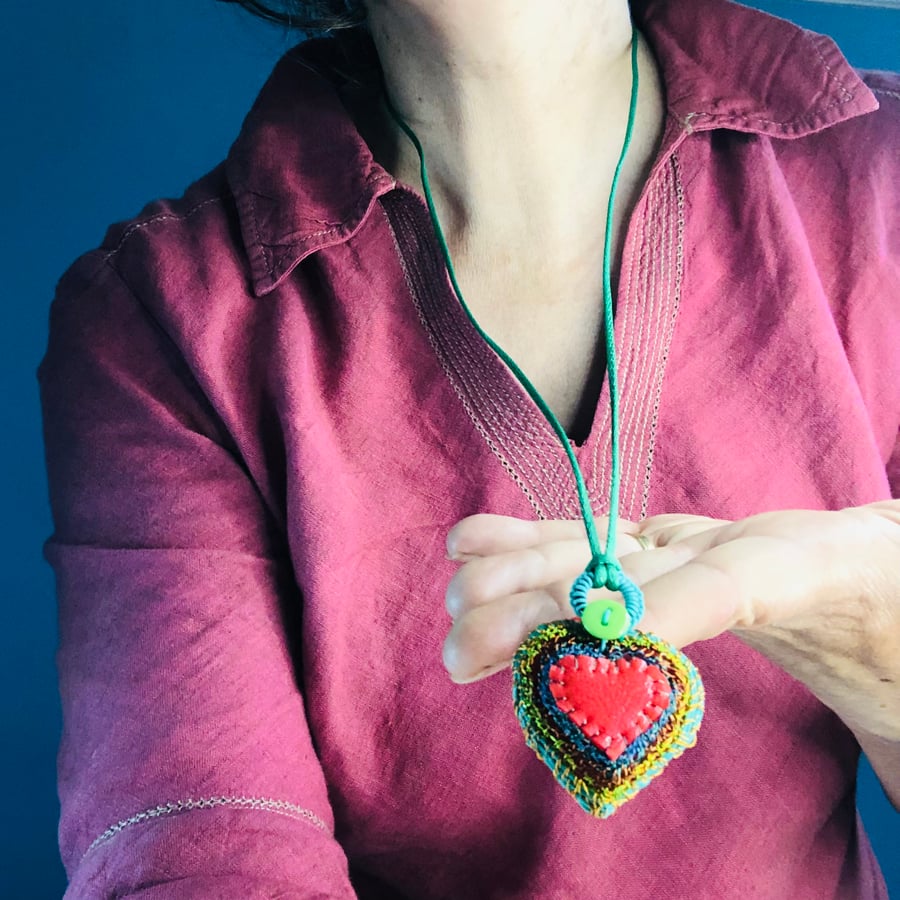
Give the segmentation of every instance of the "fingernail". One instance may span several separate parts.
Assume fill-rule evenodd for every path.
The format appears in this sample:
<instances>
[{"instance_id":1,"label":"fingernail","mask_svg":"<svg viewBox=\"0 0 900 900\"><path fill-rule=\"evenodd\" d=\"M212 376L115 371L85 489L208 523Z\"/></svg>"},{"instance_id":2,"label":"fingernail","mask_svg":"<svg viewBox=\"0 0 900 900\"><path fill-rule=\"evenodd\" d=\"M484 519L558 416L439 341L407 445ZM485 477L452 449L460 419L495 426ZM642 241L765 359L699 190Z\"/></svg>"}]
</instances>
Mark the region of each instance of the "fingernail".
<instances>
[{"instance_id":1,"label":"fingernail","mask_svg":"<svg viewBox=\"0 0 900 900\"><path fill-rule=\"evenodd\" d=\"M467 562L478 558L477 554L472 554L457 552L447 555L447 559L454 562Z\"/></svg>"},{"instance_id":2,"label":"fingernail","mask_svg":"<svg viewBox=\"0 0 900 900\"><path fill-rule=\"evenodd\" d=\"M471 676L465 677L458 677L450 672L450 677L453 682L457 684L468 684L488 678L502 671L508 667L510 663L502 663L492 667L488 667Z\"/></svg>"}]
</instances>

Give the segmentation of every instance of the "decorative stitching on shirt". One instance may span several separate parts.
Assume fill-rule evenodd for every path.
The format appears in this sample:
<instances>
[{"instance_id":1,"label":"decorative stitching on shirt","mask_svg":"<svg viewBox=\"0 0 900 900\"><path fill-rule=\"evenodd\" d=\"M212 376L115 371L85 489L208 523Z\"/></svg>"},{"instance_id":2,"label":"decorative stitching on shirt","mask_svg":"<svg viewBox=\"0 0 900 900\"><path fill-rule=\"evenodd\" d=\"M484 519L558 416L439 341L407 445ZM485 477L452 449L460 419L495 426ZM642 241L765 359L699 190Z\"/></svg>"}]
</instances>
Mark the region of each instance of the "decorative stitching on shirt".
<instances>
[{"instance_id":1,"label":"decorative stitching on shirt","mask_svg":"<svg viewBox=\"0 0 900 900\"><path fill-rule=\"evenodd\" d=\"M521 441L530 441L535 451L534 455L521 452L515 445L518 434L510 435L508 427L510 422L517 421L508 397L488 392L478 420L485 428L495 444L507 451L512 448L509 461L510 471L516 471L516 482L537 501L539 489L541 494L542 517L556 516L551 494L547 495L546 490L552 483L549 471L542 461L540 450L543 445L540 435L530 431L521 433ZM485 382L489 384L489 374L461 337L452 342L457 348L460 358L464 358L471 371L479 373ZM455 376L465 383L472 394L477 388L460 369ZM522 472L518 471L511 461L517 458ZM527 487L530 481L536 487ZM477 415L471 404L472 413Z\"/></svg>"},{"instance_id":2,"label":"decorative stitching on shirt","mask_svg":"<svg viewBox=\"0 0 900 900\"><path fill-rule=\"evenodd\" d=\"M848 102L853 99L854 94L848 90L838 77L832 68L830 67L821 51L819 41L813 40L813 46L824 67L833 81L837 84L838 87L842 92L845 98L841 101L836 101L825 108L827 109L833 106Z\"/></svg>"},{"instance_id":3,"label":"decorative stitching on shirt","mask_svg":"<svg viewBox=\"0 0 900 900\"><path fill-rule=\"evenodd\" d=\"M653 189L654 207L652 217L648 219L647 244L652 255L649 265L645 266L645 306L638 348L644 363L640 370L641 378L632 395L641 401L637 406L634 423L635 437L630 444L627 465L629 493L622 498L623 513L632 519L639 479L643 472L642 460L645 453L647 427L652 410L650 398L654 374L658 369L660 353L660 333L661 317L671 292L668 274L669 240L668 219L668 194L663 183L658 180ZM647 334L653 337L653 343L644 346L644 324L650 325L652 321L652 327L648 327Z\"/></svg>"},{"instance_id":4,"label":"decorative stitching on shirt","mask_svg":"<svg viewBox=\"0 0 900 900\"><path fill-rule=\"evenodd\" d=\"M652 195L654 208L647 218L647 264L644 268L645 286L644 293L645 303L642 307L637 341L632 344L638 361L637 376L631 392L633 412L629 418L629 449L623 485L627 486L628 494L623 490L623 514L632 520L637 473L641 471L647 418L649 414L650 383L658 361L658 329L660 313L665 297L666 280L663 276L666 257L664 191L657 176Z\"/></svg>"},{"instance_id":5,"label":"decorative stitching on shirt","mask_svg":"<svg viewBox=\"0 0 900 900\"><path fill-rule=\"evenodd\" d=\"M248 809L272 813L305 822L329 834L330 830L323 820L310 810L288 802L266 798L239 796L214 796L214 797L195 799L191 798L163 804L143 811L120 821L108 828L91 843L83 855L82 859L126 829L143 823L188 811L223 808Z\"/></svg>"},{"instance_id":6,"label":"decorative stitching on shirt","mask_svg":"<svg viewBox=\"0 0 900 900\"><path fill-rule=\"evenodd\" d=\"M631 509L634 493L634 467L640 467L642 424L646 417L647 389L654 366L655 352L651 340L653 336L654 312L659 303L660 286L659 281L660 257L665 255L665 249L661 242L660 215L660 191L657 179L648 198L650 206L645 219L644 251L648 257L641 266L643 284L635 303L637 314L637 331L628 349L634 359L635 372L634 383L623 400L622 486L621 511L626 518L633 518ZM628 398L630 403L626 408Z\"/></svg>"},{"instance_id":7,"label":"decorative stitching on shirt","mask_svg":"<svg viewBox=\"0 0 900 900\"><path fill-rule=\"evenodd\" d=\"M553 512L546 507L548 498L529 485L529 481L543 488L551 482L549 472L541 470L545 477L541 478L534 467L538 459L522 453L514 446L517 433L510 435L508 427L503 426L516 419L507 397L490 391L484 396L480 416L472 401L477 391L479 378L486 384L491 384L484 357L479 358L465 336L455 331L445 322L444 330L431 326L423 308L417 305L417 311L434 341L432 345L438 352L439 361L458 396L466 395L464 407L478 430L506 470L523 491L540 517L545 518ZM530 440L535 448L542 445L541 434L530 432L522 435L522 440ZM448 319L445 311L435 310L439 318ZM513 463L519 457L521 472ZM459 366L453 365L456 358L464 363ZM413 295L418 302L419 294L413 290Z\"/></svg>"},{"instance_id":8,"label":"decorative stitching on shirt","mask_svg":"<svg viewBox=\"0 0 900 900\"><path fill-rule=\"evenodd\" d=\"M541 508L541 518L561 518L559 503L560 489L559 464L554 472L551 463L559 463L552 455L556 448L554 443L549 454L545 434L532 428L533 421L519 422L520 428L510 432L509 423L517 421L517 415L508 396L492 393L485 398L488 402L483 405L481 418L492 434L496 443L511 451L509 464L513 467L512 459L518 462L517 481L529 497L533 496ZM465 355L472 370L482 372L485 383L489 383L489 375L470 351ZM459 338L459 346L466 342ZM460 371L457 377L464 377Z\"/></svg>"},{"instance_id":9,"label":"decorative stitching on shirt","mask_svg":"<svg viewBox=\"0 0 900 900\"><path fill-rule=\"evenodd\" d=\"M542 502L546 517L560 518L558 506L558 489L554 494L552 487L559 484L559 478L554 478L546 458L544 442L539 434L522 431L520 444L530 440L533 453L522 453L519 447L516 454L525 476L530 476L534 485L540 486ZM484 409L484 417L492 429L496 440L502 441L505 424L507 433L509 424L516 421L516 413L509 401L508 397L502 396L495 399L496 406L487 404ZM531 488L530 492L537 496L537 491ZM526 483L523 478L522 485Z\"/></svg>"},{"instance_id":10,"label":"decorative stitching on shirt","mask_svg":"<svg viewBox=\"0 0 900 900\"><path fill-rule=\"evenodd\" d=\"M402 251L391 216L387 212L387 204L382 204L386 214L385 218L389 227L406 285L416 313L439 364L470 420L485 441L490 451L498 460L502 467L521 490L540 519L548 518L536 497L524 480L518 474L487 426L476 413L467 395L469 386L464 379L460 379L450 365L446 354L424 311L410 271L410 267ZM461 354L466 355L468 365L477 369L477 361L469 358L468 350L461 340L455 350ZM492 409L488 420L495 418Z\"/></svg>"},{"instance_id":11,"label":"decorative stitching on shirt","mask_svg":"<svg viewBox=\"0 0 900 900\"><path fill-rule=\"evenodd\" d=\"M655 330L659 327L660 312L665 304L665 265L668 251L666 227L666 193L658 177L648 198L649 208L642 237L642 259L636 307L640 306L641 314L637 340L632 343L632 351L639 360L638 376L630 392L634 413L623 413L630 422L627 447L623 443L623 486L627 486L627 494L623 488L621 502L622 515L633 518L638 471L642 473L645 437L650 409L651 380L658 366L659 348Z\"/></svg>"},{"instance_id":12,"label":"decorative stitching on shirt","mask_svg":"<svg viewBox=\"0 0 900 900\"><path fill-rule=\"evenodd\" d=\"M675 331L675 325L680 307L684 273L684 233L685 227L684 204L684 189L677 154L672 153L672 174L676 191L677 209L676 265L674 291L674 303L659 369L655 396L653 404L648 454L641 503L640 520L647 516L652 478L652 473L664 376Z\"/></svg>"},{"instance_id":13,"label":"decorative stitching on shirt","mask_svg":"<svg viewBox=\"0 0 900 900\"><path fill-rule=\"evenodd\" d=\"M505 381L495 382L490 358L464 323L458 306L441 302L429 287L444 268L421 241L417 217L400 205L392 217L393 204L384 204L395 247L414 308L440 366L467 415L490 450L540 518L577 518L578 510L567 467L557 442L527 404L523 405ZM631 518L643 491L654 432L654 396L667 349L666 321L677 287L674 283L676 235L671 167L657 175L637 213L639 230L630 244L618 346L623 347L621 374L622 411L623 499ZM596 479L600 449L609 447L610 408L608 403L599 412L598 428L591 428L594 445L586 459L595 485L588 485L592 508L608 512L604 478L610 461L604 459L602 485ZM419 246L419 252L406 259L399 242L407 237Z\"/></svg>"},{"instance_id":14,"label":"decorative stitching on shirt","mask_svg":"<svg viewBox=\"0 0 900 900\"><path fill-rule=\"evenodd\" d=\"M870 90L874 93L879 94L900 100L900 92L894 91L887 89L877 88L871 87Z\"/></svg>"},{"instance_id":15,"label":"decorative stitching on shirt","mask_svg":"<svg viewBox=\"0 0 900 900\"><path fill-rule=\"evenodd\" d=\"M650 324L654 316L658 321L661 304L661 281L658 277L660 268L665 260L664 229L659 226L665 219L660 198L665 196L657 181L653 187L650 214L646 216L646 246L656 251L661 259L657 262L651 257L649 265L643 266L644 288L640 295L644 302L634 303L637 326L636 336L630 343L629 352L634 361L633 384L627 393L623 391L623 434L622 447L624 462L622 469L623 485L629 488L629 495L622 494L622 514L631 519L636 479L632 474L633 467L638 466L642 451L642 439L645 429L643 423L647 416L646 399L656 356L655 347L648 342L655 333Z\"/></svg>"},{"instance_id":16,"label":"decorative stitching on shirt","mask_svg":"<svg viewBox=\"0 0 900 900\"><path fill-rule=\"evenodd\" d=\"M102 262L107 262L120 251L128 239L137 231L160 221L173 220L184 220L192 216L201 209L214 203L222 203L226 197L218 196L203 201L182 214L166 213L158 214L147 219L133 224L126 229L115 248L108 252Z\"/></svg>"},{"instance_id":17,"label":"decorative stitching on shirt","mask_svg":"<svg viewBox=\"0 0 900 900\"><path fill-rule=\"evenodd\" d=\"M629 299L626 306L627 316L633 317L633 325L629 319L623 334L628 334L630 340L622 342L619 348L621 372L620 383L620 440L621 490L619 500L619 514L628 519L624 501L625 490L629 483L629 474L633 452L632 433L634 429L633 408L639 415L640 405L638 396L644 364L643 332L646 316L653 299L646 289L647 269L641 265L638 291ZM648 206L643 215L640 242L643 247L647 243L645 234L649 218L648 211L653 209L648 193Z\"/></svg>"},{"instance_id":18,"label":"decorative stitching on shirt","mask_svg":"<svg viewBox=\"0 0 900 900\"><path fill-rule=\"evenodd\" d=\"M641 303L646 292L638 291L636 296L628 298L624 309L625 317L621 343L617 346L620 370L620 454L622 484L627 485L630 462L629 443L633 424L630 412L635 398L634 391L639 388L641 368L644 361L640 349L645 316ZM647 216L646 209L641 217L642 231L646 225ZM625 515L621 505L622 497L620 493L620 514Z\"/></svg>"},{"instance_id":19,"label":"decorative stitching on shirt","mask_svg":"<svg viewBox=\"0 0 900 900\"><path fill-rule=\"evenodd\" d=\"M476 346L482 348L482 338L466 339L473 333L460 331L447 322L450 316L450 310L437 308L433 312L445 325L444 331L436 325L435 338L445 351L447 367L458 383L466 388L470 397L470 408L487 435L504 452L511 471L516 473L516 481L542 508L540 517L563 517L566 468L555 439L544 426L542 417L537 423L532 409L525 409L526 418L521 418L522 408L516 409L509 394L498 391L488 368L488 357L476 353ZM481 402L476 410L474 399L479 393L479 379L487 389L480 392ZM510 432L509 422L518 422L520 427Z\"/></svg>"},{"instance_id":20,"label":"decorative stitching on shirt","mask_svg":"<svg viewBox=\"0 0 900 900\"><path fill-rule=\"evenodd\" d=\"M550 483L550 475L535 455L534 459L526 455L519 454L520 462L527 471L520 474L505 454L508 449L503 432L503 425L515 420L514 414L506 398L489 396L479 417L470 401L463 401L466 411L492 451L528 499L540 518L546 518L554 514L552 508L546 508L547 497L543 497L543 506L536 493L528 484L526 477L530 476L534 484L544 486ZM470 353L463 340L450 341L472 371L481 373L486 381L489 376L477 358ZM461 370L454 370L446 366L443 357L440 361L458 395L457 383L464 385L470 394L474 392L474 388ZM535 470L535 463L545 477L540 479ZM529 435L537 445L538 436Z\"/></svg>"},{"instance_id":21,"label":"decorative stitching on shirt","mask_svg":"<svg viewBox=\"0 0 900 900\"><path fill-rule=\"evenodd\" d=\"M634 470L629 469L630 492L627 507L630 518L634 518L638 504L638 492L643 486L646 463L641 462L649 456L652 439L654 407L653 400L654 386L661 377L668 340L665 317L671 307L677 287L673 279L673 265L675 254L675 233L672 197L674 193L670 164L665 171L665 176L657 182L656 191L658 212L654 220L655 239L651 239L650 246L656 249L658 263L649 267L651 282L650 294L654 303L648 311L647 319L654 318L648 334L653 336L653 344L644 349L648 365L641 371L647 378L641 382L640 435L635 444Z\"/></svg>"},{"instance_id":22,"label":"decorative stitching on shirt","mask_svg":"<svg viewBox=\"0 0 900 900\"><path fill-rule=\"evenodd\" d=\"M511 391L516 390L507 382L497 382L490 367L495 357L484 351L486 347L465 322L459 305L436 301L429 286L440 276L446 277L442 262L423 249L419 258L405 260L414 298L418 300L418 312L441 365L458 396L465 397L467 414L494 454L505 463L504 467L542 518L569 515L563 511L571 507L571 516L577 516L573 495L570 489L566 462L552 433L538 412ZM412 232L411 240L415 241L423 225L399 216L393 227L399 233ZM517 422L518 428L510 430L510 422Z\"/></svg>"},{"instance_id":23,"label":"decorative stitching on shirt","mask_svg":"<svg viewBox=\"0 0 900 900\"><path fill-rule=\"evenodd\" d=\"M504 392L499 384L494 381L489 366L494 357L477 351L487 349L481 339L465 326L461 329L452 320L454 316L461 317L460 308L431 304L432 328L436 343L444 354L444 362L453 379L467 391L473 420L492 445L498 448L507 464L507 469L533 506L537 504L540 518L562 517L560 501L567 472L564 459L554 438L538 413L527 405L516 407L512 402L513 396ZM427 289L420 287L420 297L430 300ZM516 421L519 427L510 431L509 424ZM444 275L443 265L435 263Z\"/></svg>"}]
</instances>

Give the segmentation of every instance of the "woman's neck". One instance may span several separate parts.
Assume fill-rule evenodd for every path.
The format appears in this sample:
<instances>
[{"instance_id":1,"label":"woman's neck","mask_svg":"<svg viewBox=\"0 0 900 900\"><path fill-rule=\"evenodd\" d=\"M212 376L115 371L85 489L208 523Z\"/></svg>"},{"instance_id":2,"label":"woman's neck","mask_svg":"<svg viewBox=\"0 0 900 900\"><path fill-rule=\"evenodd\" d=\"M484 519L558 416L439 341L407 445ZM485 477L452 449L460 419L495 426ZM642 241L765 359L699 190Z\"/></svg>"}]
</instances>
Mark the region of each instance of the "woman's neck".
<instances>
[{"instance_id":1,"label":"woman's neck","mask_svg":"<svg viewBox=\"0 0 900 900\"><path fill-rule=\"evenodd\" d=\"M573 219L572 197L605 194L622 144L632 85L630 56L632 28L627 0L568 0L562 3L531 0L372 0L368 18L392 102L420 137L427 154L430 178L449 235L494 228L501 215L537 213L535 202L542 203L541 216L562 222ZM418 183L417 162L405 136L387 124L389 166L400 179ZM659 89L651 54L642 53L643 74L651 75L642 86L647 118L660 118Z\"/></svg>"}]
</instances>

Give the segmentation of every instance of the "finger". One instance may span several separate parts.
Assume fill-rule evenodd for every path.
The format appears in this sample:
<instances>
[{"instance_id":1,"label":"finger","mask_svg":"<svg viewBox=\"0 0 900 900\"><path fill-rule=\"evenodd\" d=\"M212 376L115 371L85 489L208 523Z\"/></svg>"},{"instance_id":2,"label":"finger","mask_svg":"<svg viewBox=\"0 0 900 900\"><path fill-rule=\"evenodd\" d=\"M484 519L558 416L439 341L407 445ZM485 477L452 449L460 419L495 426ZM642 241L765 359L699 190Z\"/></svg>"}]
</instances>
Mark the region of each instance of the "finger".
<instances>
[{"instance_id":1,"label":"finger","mask_svg":"<svg viewBox=\"0 0 900 900\"><path fill-rule=\"evenodd\" d=\"M542 624L573 615L567 599L571 581L559 581L541 589L504 595L493 602L469 607L457 618L444 643L444 665L453 680L462 683L478 680L493 674L508 665L517 649L533 630ZM659 550L632 554L622 560L623 568L636 581L654 578L659 582L658 573L684 564L684 551L673 548L664 548ZM589 600L611 596L621 599L619 594L604 589L590 592ZM668 628L666 616L652 618L655 627ZM641 630L650 630L642 620Z\"/></svg>"},{"instance_id":2,"label":"finger","mask_svg":"<svg viewBox=\"0 0 900 900\"><path fill-rule=\"evenodd\" d=\"M473 608L487 604L507 595L529 591L546 589L552 585L561 610L568 610L568 594L575 578L583 572L592 558L586 537L580 539L545 543L524 549L475 558L465 563L451 579L446 592L446 608L451 617L456 618ZM623 559L646 555L634 537L623 535L616 552ZM648 570L655 577L659 570L652 567Z\"/></svg>"},{"instance_id":3,"label":"finger","mask_svg":"<svg viewBox=\"0 0 900 900\"><path fill-rule=\"evenodd\" d=\"M700 516L673 514L668 514L651 517L642 521L639 526L641 534L649 538L654 546L661 547L685 540L732 523L731 521Z\"/></svg>"},{"instance_id":4,"label":"finger","mask_svg":"<svg viewBox=\"0 0 900 900\"><path fill-rule=\"evenodd\" d=\"M697 640L708 639L732 628L754 628L803 614L811 603L818 603L822 564L810 551L805 551L796 544L777 537L757 535L726 542L700 553L691 560L643 586L647 610L640 627L680 647Z\"/></svg>"},{"instance_id":5,"label":"finger","mask_svg":"<svg viewBox=\"0 0 900 900\"><path fill-rule=\"evenodd\" d=\"M466 564L451 581L447 591L447 609L453 619L457 620L479 607L494 603L508 596L522 596L534 592L552 600L557 612L557 618L570 618L575 615L569 598L574 580L582 571L583 557L579 556L565 577L533 588L513 591L503 590L507 585L502 583L503 572L494 584L500 584L496 591L490 591L478 577L490 566L500 566L500 558L479 559ZM664 575L693 558L693 551L681 545L629 554L619 560L624 573L638 586ZM623 603L621 593L601 588L587 592L587 602L611 599ZM521 641L541 623L537 620L523 620ZM507 554L512 557L519 554Z\"/></svg>"},{"instance_id":6,"label":"finger","mask_svg":"<svg viewBox=\"0 0 900 900\"><path fill-rule=\"evenodd\" d=\"M585 537L575 540L564 540L541 544L523 549L475 558L463 565L450 580L446 593L447 610L454 619L471 610L509 595L541 589L552 583L567 580L571 583L585 568L590 561L590 550Z\"/></svg>"},{"instance_id":7,"label":"finger","mask_svg":"<svg viewBox=\"0 0 900 900\"><path fill-rule=\"evenodd\" d=\"M484 678L508 665L522 641L539 624L560 619L560 610L555 599L544 591L535 591L503 597L494 603L473 609L456 621L444 643L443 658L445 667L454 681L464 683Z\"/></svg>"},{"instance_id":8,"label":"finger","mask_svg":"<svg viewBox=\"0 0 900 900\"><path fill-rule=\"evenodd\" d=\"M449 559L464 559L476 556L485 556L533 547L543 543L585 538L585 528L582 520L526 520L513 517L488 514L477 514L463 519L452 527L447 537L447 553ZM637 534L638 524L619 518L616 535ZM596 527L602 541L606 540L609 517L597 517Z\"/></svg>"}]
</instances>

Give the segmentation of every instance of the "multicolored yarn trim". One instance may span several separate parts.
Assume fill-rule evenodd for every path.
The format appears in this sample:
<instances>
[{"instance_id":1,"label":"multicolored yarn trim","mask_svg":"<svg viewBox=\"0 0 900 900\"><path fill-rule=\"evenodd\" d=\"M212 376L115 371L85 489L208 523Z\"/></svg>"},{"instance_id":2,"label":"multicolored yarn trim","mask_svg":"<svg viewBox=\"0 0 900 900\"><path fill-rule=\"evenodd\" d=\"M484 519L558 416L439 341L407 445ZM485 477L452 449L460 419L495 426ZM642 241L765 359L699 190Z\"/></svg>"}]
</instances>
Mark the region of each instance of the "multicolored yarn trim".
<instances>
[{"instance_id":1,"label":"multicolored yarn trim","mask_svg":"<svg viewBox=\"0 0 900 900\"><path fill-rule=\"evenodd\" d=\"M516 713L528 744L553 772L559 782L588 813L604 819L650 783L673 760L694 744L703 715L705 695L700 677L690 660L672 646L651 635L633 632L614 640L598 640L587 633L577 619L550 623L537 628L519 649L513 661L513 693Z\"/></svg>"}]
</instances>

